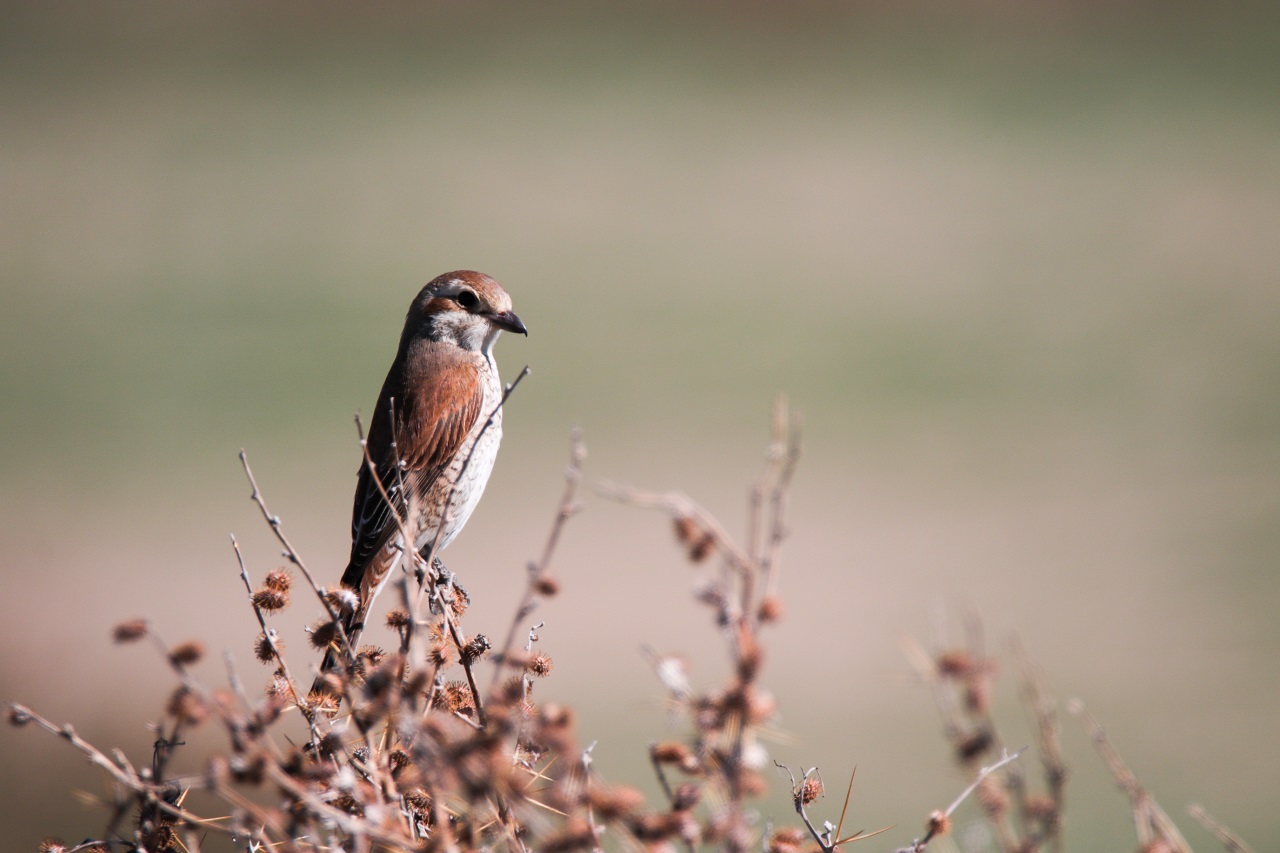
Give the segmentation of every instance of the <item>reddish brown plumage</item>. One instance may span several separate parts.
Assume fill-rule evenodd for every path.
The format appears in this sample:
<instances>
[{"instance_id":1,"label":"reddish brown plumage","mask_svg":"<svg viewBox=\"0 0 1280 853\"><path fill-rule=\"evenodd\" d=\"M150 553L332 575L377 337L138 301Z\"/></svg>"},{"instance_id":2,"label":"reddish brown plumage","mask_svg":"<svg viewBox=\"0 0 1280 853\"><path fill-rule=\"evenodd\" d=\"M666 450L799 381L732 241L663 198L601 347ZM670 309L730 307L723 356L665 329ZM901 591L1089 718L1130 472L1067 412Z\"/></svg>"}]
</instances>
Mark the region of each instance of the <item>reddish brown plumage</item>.
<instances>
[{"instance_id":1,"label":"reddish brown plumage","mask_svg":"<svg viewBox=\"0 0 1280 853\"><path fill-rule=\"evenodd\" d=\"M377 476L362 459L353 503L351 556L340 583L359 592L359 605L343 623L354 645L374 597L401 555L394 546L402 531L397 516L405 522L415 549L443 548L461 529L482 492L495 457L501 433L500 411L481 437L483 424L496 409L502 390L490 349L502 329L524 332L524 325L511 310L510 298L498 283L482 273L459 271L439 276L423 288L410 305L396 354L379 394L367 435L367 450ZM336 657L330 652L321 668L331 668ZM455 483L464 464L467 472Z\"/></svg>"}]
</instances>

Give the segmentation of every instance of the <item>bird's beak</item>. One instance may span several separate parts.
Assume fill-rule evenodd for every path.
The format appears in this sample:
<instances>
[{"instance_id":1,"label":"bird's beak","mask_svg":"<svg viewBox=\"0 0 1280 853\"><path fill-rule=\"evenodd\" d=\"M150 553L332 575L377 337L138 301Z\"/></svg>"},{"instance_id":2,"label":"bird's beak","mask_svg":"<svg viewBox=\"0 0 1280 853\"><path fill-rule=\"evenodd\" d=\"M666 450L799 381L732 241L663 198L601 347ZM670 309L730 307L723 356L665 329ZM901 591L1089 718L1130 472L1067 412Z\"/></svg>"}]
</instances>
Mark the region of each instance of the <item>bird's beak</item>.
<instances>
[{"instance_id":1,"label":"bird's beak","mask_svg":"<svg viewBox=\"0 0 1280 853\"><path fill-rule=\"evenodd\" d=\"M511 311L503 311L483 314L491 324L498 327L515 333L519 333L528 336L527 328L517 315Z\"/></svg>"}]
</instances>

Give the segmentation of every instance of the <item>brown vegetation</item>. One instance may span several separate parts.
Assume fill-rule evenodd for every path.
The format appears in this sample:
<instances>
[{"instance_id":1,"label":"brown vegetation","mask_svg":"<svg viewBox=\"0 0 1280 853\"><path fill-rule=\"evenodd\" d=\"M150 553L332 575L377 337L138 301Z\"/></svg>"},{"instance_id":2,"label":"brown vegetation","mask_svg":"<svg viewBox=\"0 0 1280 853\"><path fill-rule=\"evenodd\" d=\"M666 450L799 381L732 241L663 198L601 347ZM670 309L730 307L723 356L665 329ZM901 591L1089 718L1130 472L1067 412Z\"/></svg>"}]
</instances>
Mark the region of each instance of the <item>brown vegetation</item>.
<instances>
[{"instance_id":1,"label":"brown vegetation","mask_svg":"<svg viewBox=\"0 0 1280 853\"><path fill-rule=\"evenodd\" d=\"M647 651L670 706L687 720L687 737L650 744L649 759L663 798L652 804L635 788L605 780L592 768L592 747L576 740L574 708L538 699L537 683L554 674L552 655L538 646L541 624L529 621L539 601L560 590L549 568L564 526L574 515L585 449L575 435L565 485L543 552L528 568L524 595L501 644L463 628L468 597L441 561L421 559L398 582L400 600L385 619L400 640L396 648L351 647L341 625L352 596L320 585L271 513L245 460L253 499L286 553L290 566L271 570L256 587L238 544L232 540L249 603L262 629L254 644L257 659L272 668L264 694L253 697L230 665L228 688L209 688L189 672L205 651L196 641L168 645L145 619L121 622L114 631L115 642L153 641L178 682L167 702L150 762L138 766L120 751L105 752L20 704L10 706L10 723L37 726L65 738L110 778L109 815L102 836L74 846L48 839L42 851L197 851L221 834L240 850L337 851L542 851L619 849L830 852L889 830L843 834L854 780L850 777L838 823L816 823L810 814L827 790L816 767L786 774L799 827L763 824L753 806L780 775L759 739L776 714L776 701L761 682L769 626L784 617L779 574L788 491L799 456L798 421L779 403L766 465L752 488L746 541L734 541L717 520L684 495L601 485L609 498L666 512L689 559L708 573L696 599L707 607L731 665L727 682L707 689L691 685L679 657ZM1067 767L1059 746L1057 706L1027 656L1018 650L1026 703L1035 726L1044 790L1033 790L1017 752L1006 751L989 708L996 667L983 648L979 623L972 621L967 648L916 654L917 671L931 684L955 758L975 780L954 802L924 818L921 835L899 850L917 852L953 829L955 811L972 793L989 823L993 847L1005 853L1062 850ZM313 647L336 652L340 663L309 696L300 691L314 673L293 674L269 618L289 606L299 587L315 596L322 615L309 631ZM1141 851L1189 850L1173 823L1133 778L1091 718L1086 718L1095 743L1132 802ZM204 773L178 777L168 769L188 730L216 724L225 732L225 746L203 758ZM1248 848L1199 809L1193 813L1233 851ZM196 813L186 800L200 791L222 805L217 815ZM297 744L285 731L298 720L306 736Z\"/></svg>"}]
</instances>

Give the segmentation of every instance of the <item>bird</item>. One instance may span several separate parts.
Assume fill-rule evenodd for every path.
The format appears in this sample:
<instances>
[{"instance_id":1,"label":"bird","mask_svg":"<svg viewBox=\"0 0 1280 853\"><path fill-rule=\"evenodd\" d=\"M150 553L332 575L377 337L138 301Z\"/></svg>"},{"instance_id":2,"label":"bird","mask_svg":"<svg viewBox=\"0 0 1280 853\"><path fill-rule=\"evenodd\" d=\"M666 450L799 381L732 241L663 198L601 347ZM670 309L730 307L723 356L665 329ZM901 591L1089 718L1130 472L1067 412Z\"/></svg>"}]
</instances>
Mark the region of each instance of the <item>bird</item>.
<instances>
[{"instance_id":1,"label":"bird","mask_svg":"<svg viewBox=\"0 0 1280 853\"><path fill-rule=\"evenodd\" d=\"M354 652L372 603L406 553L405 535L413 539L413 549L433 558L456 538L478 505L495 463L502 434L502 385L492 349L503 330L528 336L506 290L492 277L469 269L442 274L425 285L411 302L396 351L377 400L368 431L353 500L350 557L340 581L349 603L339 611L349 646ZM325 674L336 667L339 650L330 643L312 692L327 692Z\"/></svg>"}]
</instances>

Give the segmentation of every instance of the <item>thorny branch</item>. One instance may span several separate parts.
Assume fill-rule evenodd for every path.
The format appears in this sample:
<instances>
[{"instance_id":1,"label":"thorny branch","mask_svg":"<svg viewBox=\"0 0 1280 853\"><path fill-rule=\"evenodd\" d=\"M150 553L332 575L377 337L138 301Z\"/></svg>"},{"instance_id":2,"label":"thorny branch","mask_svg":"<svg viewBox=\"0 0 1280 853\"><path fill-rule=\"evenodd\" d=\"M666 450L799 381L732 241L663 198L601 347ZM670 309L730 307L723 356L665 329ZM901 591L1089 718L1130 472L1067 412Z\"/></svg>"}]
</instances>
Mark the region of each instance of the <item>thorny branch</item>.
<instances>
[{"instance_id":1,"label":"thorny branch","mask_svg":"<svg viewBox=\"0 0 1280 853\"><path fill-rule=\"evenodd\" d=\"M280 517L270 512L249 465L246 452L242 449L239 454L243 469L252 487L251 499L259 508L261 513L275 536L285 550L284 554L291 563L298 568L317 597L329 618L335 625L340 647L350 662L354 662L353 651L340 618L323 587L318 584L299 554L283 531Z\"/></svg>"},{"instance_id":2,"label":"thorny branch","mask_svg":"<svg viewBox=\"0 0 1280 853\"><path fill-rule=\"evenodd\" d=\"M1242 839L1218 821L1199 804L1191 804L1187 810L1189 815L1213 835L1223 845L1227 853L1253 853L1252 848Z\"/></svg>"},{"instance_id":3,"label":"thorny branch","mask_svg":"<svg viewBox=\"0 0 1280 853\"><path fill-rule=\"evenodd\" d=\"M1139 782L1110 741L1101 725L1077 698L1068 702L1068 711L1081 720L1097 752L1107 766L1117 784L1129 797L1136 831L1140 845L1144 846L1163 841L1170 853L1190 853L1191 848L1173 822Z\"/></svg>"},{"instance_id":4,"label":"thorny branch","mask_svg":"<svg viewBox=\"0 0 1280 853\"><path fill-rule=\"evenodd\" d=\"M312 712L299 694L296 682L290 673L280 649L276 631L268 626L264 614L259 606L253 599L254 591L239 544L235 536L231 534L230 539L240 570L240 576L246 588L252 608L262 631L263 640L269 647L272 657L289 685L289 691L295 705L309 725L313 738L319 737Z\"/></svg>"},{"instance_id":5,"label":"thorny branch","mask_svg":"<svg viewBox=\"0 0 1280 853\"><path fill-rule=\"evenodd\" d=\"M404 615L388 623L402 631L400 654L351 647L332 596L317 584L266 503L242 450L240 458L261 514L338 629L337 642L353 674L342 690L350 716L331 720L301 699L263 607L259 607L238 542L231 542L262 633L257 655L278 672L267 699L252 701L227 657L232 692L203 690L187 667L199 656L191 643L169 649L141 620L117 626L117 640L149 637L160 646L181 684L168 705L151 766L136 767L118 750L113 757L21 705L10 706L10 723L35 725L64 739L107 774L114 792L106 839L57 850L142 849L199 853L202 832L224 833L249 850L325 851L424 850L459 853L625 849L716 848L725 853L800 853L812 841L824 853L888 830L842 835L854 784L851 776L838 825L815 824L807 808L822 791L816 767L790 777L799 825L762 831L744 804L764 790L759 768L767 761L757 735L773 719L774 699L757 684L763 658L760 629L783 611L763 606L775 594L788 494L800 453L799 422L779 400L764 468L751 488L745 549L705 510L680 492L649 492L604 483L599 491L625 503L663 509L675 518L677 533L694 563L716 553L722 586L698 597L716 608L716 626L729 640L732 671L725 685L709 690L693 688L676 656L647 653L672 702L693 724L688 739L653 743L648 753L666 800L649 809L637 791L603 783L574 734L572 708L535 701L532 677L550 671L550 657L532 650L542 623L527 628L539 598L554 595L557 585L547 571L568 519L574 516L585 451L575 431L561 499L539 558L527 565L526 586L501 649L485 662L495 668L483 706L477 684L483 650L460 629L464 608L452 609L453 577L432 558L440 537L401 563ZM1038 804L1012 779L1021 751L1008 753L996 735L988 700L994 669L983 653L980 627L970 621L969 650L919 655L921 671L935 688L957 756L966 768L994 758L947 808L930 814L925 835L897 853L918 853L951 827L952 814L976 791L1006 850L1061 849L1061 818L1067 772L1061 753L1055 702L1019 646L1019 656L1048 792ZM1186 852L1186 842L1120 759L1095 720L1078 707L1097 748L1131 802L1143 848ZM225 724L230 746L196 775L163 780L165 763L184 735L213 713ZM271 729L290 705L298 707L310 729L309 744L283 747ZM208 791L230 810L226 818L204 819L185 800L188 791ZM1197 806L1190 811L1234 853L1250 853L1249 848ZM415 630L419 608L427 595L441 621L431 623L431 655ZM1016 839L996 800L1015 792L1021 833ZM116 829L130 812L139 816L134 839ZM361 435L365 459L386 502L388 496ZM484 422L491 426L527 367ZM452 667L462 668L467 682L446 679ZM519 655L517 639L526 628L528 640ZM397 513L405 543L414 540ZM504 683L502 672L522 673Z\"/></svg>"},{"instance_id":6,"label":"thorny branch","mask_svg":"<svg viewBox=\"0 0 1280 853\"><path fill-rule=\"evenodd\" d=\"M554 584L547 576L547 571L563 530L567 522L581 511L581 506L575 500L586 452L580 430L574 429L570 437L570 462L564 473L565 485L548 536L539 559L528 564L525 591L519 603L497 657L499 662L506 662L511 654L521 624L533 611L537 597L541 591L554 590ZM491 692L496 689L501 677L501 669L495 668L490 687Z\"/></svg>"}]
</instances>

